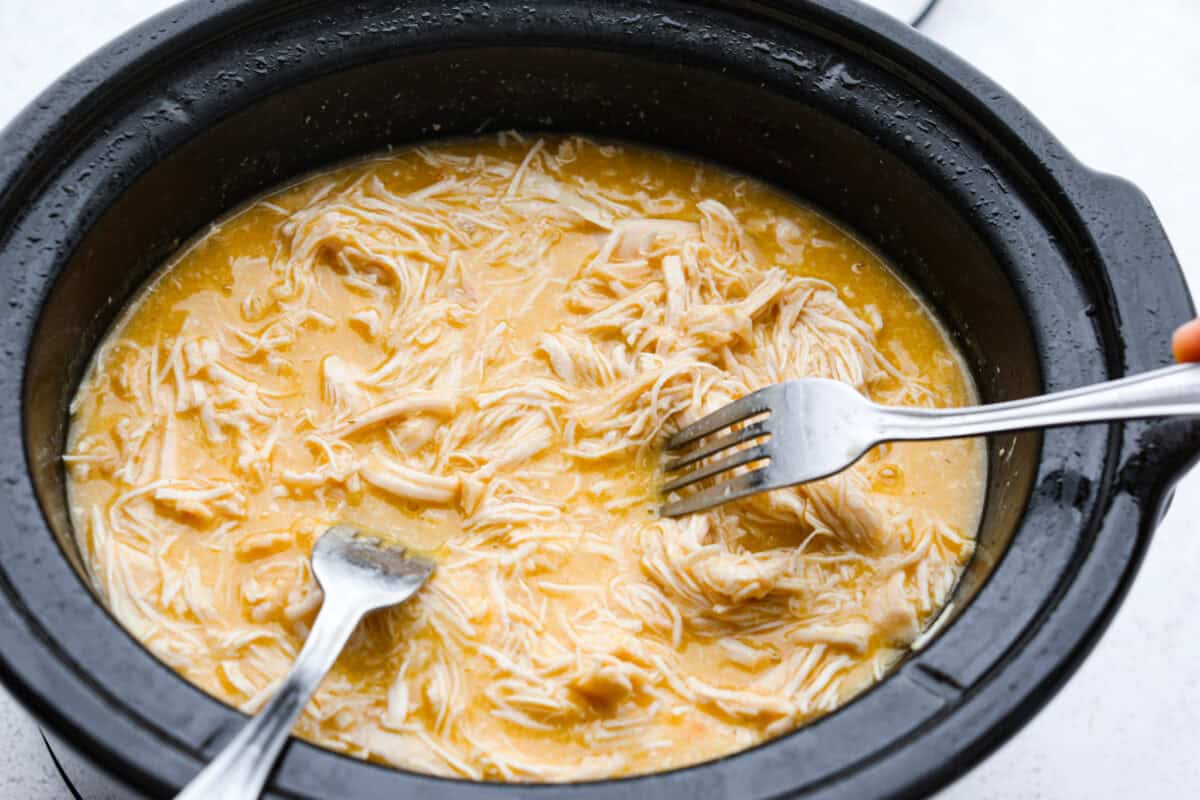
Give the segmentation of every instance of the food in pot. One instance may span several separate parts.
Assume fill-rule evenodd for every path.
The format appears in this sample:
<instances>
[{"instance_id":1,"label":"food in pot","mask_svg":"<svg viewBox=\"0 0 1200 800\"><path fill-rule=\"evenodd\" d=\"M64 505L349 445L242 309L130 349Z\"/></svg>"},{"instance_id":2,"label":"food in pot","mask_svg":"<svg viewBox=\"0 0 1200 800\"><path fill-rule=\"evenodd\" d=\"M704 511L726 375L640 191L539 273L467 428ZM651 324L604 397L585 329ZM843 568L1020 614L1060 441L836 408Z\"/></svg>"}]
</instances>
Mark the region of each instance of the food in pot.
<instances>
[{"instance_id":1,"label":"food in pot","mask_svg":"<svg viewBox=\"0 0 1200 800\"><path fill-rule=\"evenodd\" d=\"M295 656L322 599L307 562L314 537L333 523L350 520L436 554L440 568L418 599L365 621L298 725L298 734L329 748L415 770L487 780L570 781L657 771L733 753L824 714L881 678L939 613L972 549L985 478L982 445L974 440L880 446L851 470L818 483L756 496L681 520L657 517L660 447L665 434L759 387L807 375L836 378L885 403L940 407L974 402L971 379L951 343L923 304L878 257L829 220L753 180L667 153L581 139L504 135L397 151L309 178L255 201L212 227L165 266L105 339L75 400L67 461L75 528L94 581L115 616L154 653L197 685L246 711L256 710Z\"/></svg>"}]
</instances>

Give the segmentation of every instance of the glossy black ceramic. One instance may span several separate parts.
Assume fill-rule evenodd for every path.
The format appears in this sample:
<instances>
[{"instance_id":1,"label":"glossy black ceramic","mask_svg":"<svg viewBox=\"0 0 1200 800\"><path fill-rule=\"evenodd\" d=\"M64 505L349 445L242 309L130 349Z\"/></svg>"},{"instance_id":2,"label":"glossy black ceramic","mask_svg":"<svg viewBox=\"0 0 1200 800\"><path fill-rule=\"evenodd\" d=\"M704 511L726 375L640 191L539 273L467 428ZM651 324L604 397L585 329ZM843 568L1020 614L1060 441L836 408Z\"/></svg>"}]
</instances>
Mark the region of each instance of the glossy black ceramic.
<instances>
[{"instance_id":1,"label":"glossy black ceramic","mask_svg":"<svg viewBox=\"0 0 1200 800\"><path fill-rule=\"evenodd\" d=\"M278 182L349 157L432 137L510 128L579 131L672 147L764 178L839 217L908 274L943 317L967 353L986 401L1064 389L1166 364L1171 327L1193 314L1182 276L1154 212L1134 186L1082 167L1012 98L973 69L897 22L845 0L597 2L248 0L212 4L196 0L153 19L105 48L49 89L0 138L0 444L7 454L0 463L0 671L6 684L56 735L141 794L168 797L209 759L243 721L238 713L186 684L120 629L87 586L65 512L61 455L69 400L93 349L130 294L177 245L229 209ZM945 783L994 748L1044 704L1086 654L1124 594L1177 477L1200 445L1200 425L1189 420L1063 429L991 441L991 482L979 550L954 598L954 619L932 643L855 701L812 725L746 752L684 770L624 780L560 786L483 785L404 773L293 742L272 783L279 796L313 798L710 798L915 796Z\"/></svg>"}]
</instances>

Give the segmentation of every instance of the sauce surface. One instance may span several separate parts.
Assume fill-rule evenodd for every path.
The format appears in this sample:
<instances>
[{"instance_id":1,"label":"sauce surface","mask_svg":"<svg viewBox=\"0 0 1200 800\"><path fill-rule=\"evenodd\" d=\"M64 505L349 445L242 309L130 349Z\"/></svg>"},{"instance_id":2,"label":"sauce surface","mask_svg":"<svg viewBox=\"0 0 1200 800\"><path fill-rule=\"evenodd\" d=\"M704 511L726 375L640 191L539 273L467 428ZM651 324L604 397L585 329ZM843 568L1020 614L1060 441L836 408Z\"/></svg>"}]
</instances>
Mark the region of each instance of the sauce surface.
<instances>
[{"instance_id":1,"label":"sauce surface","mask_svg":"<svg viewBox=\"0 0 1200 800\"><path fill-rule=\"evenodd\" d=\"M298 724L299 735L336 750L423 771L491 780L580 780L669 769L741 750L831 710L882 676L941 609L971 551L984 493L984 447L976 440L884 445L842 475L679 520L657 518L659 447L664 436L734 398L774 382L805 376L836 377L880 402L937 407L975 402L965 366L928 310L880 259L827 219L753 180L662 152L580 139L507 135L399 151L314 176L248 205L208 231L167 265L106 338L75 400L67 461L74 524L96 585L116 617L159 657L203 689L250 712L258 708L296 654L322 601L307 561L314 537L334 523L351 522L436 555L439 570L417 599L366 619Z\"/></svg>"}]
</instances>

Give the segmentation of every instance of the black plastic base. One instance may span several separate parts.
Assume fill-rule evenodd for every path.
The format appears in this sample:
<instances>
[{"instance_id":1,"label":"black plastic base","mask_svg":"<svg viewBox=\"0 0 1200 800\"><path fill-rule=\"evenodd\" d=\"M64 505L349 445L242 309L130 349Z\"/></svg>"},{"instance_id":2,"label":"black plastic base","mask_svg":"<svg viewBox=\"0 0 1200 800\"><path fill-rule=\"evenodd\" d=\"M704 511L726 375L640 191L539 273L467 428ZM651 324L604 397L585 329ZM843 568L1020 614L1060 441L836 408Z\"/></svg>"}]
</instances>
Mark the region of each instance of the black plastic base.
<instances>
[{"instance_id":1,"label":"black plastic base","mask_svg":"<svg viewBox=\"0 0 1200 800\"><path fill-rule=\"evenodd\" d=\"M54 86L0 138L0 448L0 678L48 727L116 779L158 798L171 796L239 728L243 716L188 685L120 629L82 580L65 504L60 457L69 400L94 347L129 296L177 244L240 202L279 182L355 155L431 137L513 128L578 131L670 147L765 178L840 218L903 270L930 299L968 355L983 395L989 401L1082 385L1165 364L1171 328L1193 314L1181 273L1150 205L1135 187L1085 169L999 87L899 22L844 0L490 0L362 0L234 0L187 3L139 27ZM914 797L946 783L1003 741L1051 697L1098 638L1132 578L1173 480L1200 449L1200 422L1182 420L1074 428L992 440L988 501L977 553L954 598L954 618L933 642L852 703L799 731L729 758L659 775L564 786L483 785L385 769L294 741L280 763L273 785L287 797L604 798Z\"/></svg>"},{"instance_id":2,"label":"black plastic base","mask_svg":"<svg viewBox=\"0 0 1200 800\"><path fill-rule=\"evenodd\" d=\"M42 735L48 754L63 781L63 798L69 797L75 800L146 800L146 795L141 794L117 782L109 775L86 758L77 754L67 745L56 739L51 731L42 730Z\"/></svg>"}]
</instances>

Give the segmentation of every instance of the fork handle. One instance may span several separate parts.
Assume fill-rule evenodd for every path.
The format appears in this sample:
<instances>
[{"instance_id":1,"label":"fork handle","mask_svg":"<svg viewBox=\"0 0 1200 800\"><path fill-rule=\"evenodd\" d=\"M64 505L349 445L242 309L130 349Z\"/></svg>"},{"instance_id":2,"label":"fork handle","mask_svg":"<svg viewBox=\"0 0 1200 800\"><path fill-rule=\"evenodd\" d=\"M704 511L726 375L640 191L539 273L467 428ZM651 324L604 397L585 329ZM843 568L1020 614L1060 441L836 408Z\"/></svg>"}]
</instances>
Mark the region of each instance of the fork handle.
<instances>
[{"instance_id":1,"label":"fork handle","mask_svg":"<svg viewBox=\"0 0 1200 800\"><path fill-rule=\"evenodd\" d=\"M184 800L253 800L259 796L282 748L287 742L293 724L336 659L364 612L361 604L338 600L328 593L297 659L272 698L254 718L245 725L208 766L195 777L175 799Z\"/></svg>"},{"instance_id":2,"label":"fork handle","mask_svg":"<svg viewBox=\"0 0 1200 800\"><path fill-rule=\"evenodd\" d=\"M877 406L882 415L880 427L881 441L954 438L968 436L1085 423L1167 416L1200 416L1200 364L1185 364L1146 372L1120 379L1052 394L994 404L956 409L921 409Z\"/></svg>"}]
</instances>

